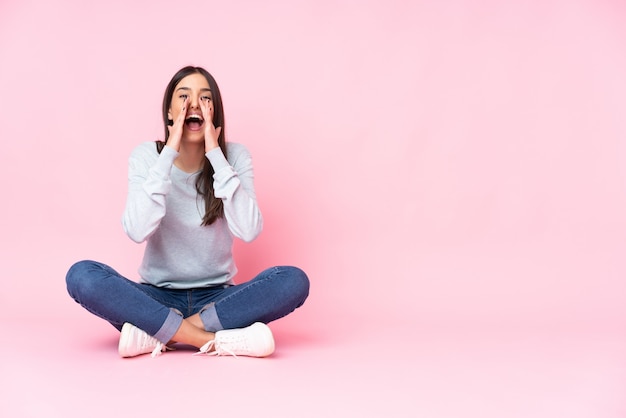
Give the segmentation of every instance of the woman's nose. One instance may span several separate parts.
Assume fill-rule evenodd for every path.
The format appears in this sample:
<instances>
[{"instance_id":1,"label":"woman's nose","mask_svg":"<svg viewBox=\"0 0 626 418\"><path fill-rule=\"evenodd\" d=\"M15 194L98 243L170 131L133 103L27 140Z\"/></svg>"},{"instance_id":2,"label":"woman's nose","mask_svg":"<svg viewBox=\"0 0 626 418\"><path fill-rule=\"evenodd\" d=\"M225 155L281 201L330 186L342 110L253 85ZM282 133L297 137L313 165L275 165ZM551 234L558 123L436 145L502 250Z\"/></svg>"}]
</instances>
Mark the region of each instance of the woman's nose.
<instances>
[{"instance_id":1,"label":"woman's nose","mask_svg":"<svg viewBox=\"0 0 626 418\"><path fill-rule=\"evenodd\" d=\"M199 98L197 97L191 97L190 100L190 108L199 108Z\"/></svg>"}]
</instances>

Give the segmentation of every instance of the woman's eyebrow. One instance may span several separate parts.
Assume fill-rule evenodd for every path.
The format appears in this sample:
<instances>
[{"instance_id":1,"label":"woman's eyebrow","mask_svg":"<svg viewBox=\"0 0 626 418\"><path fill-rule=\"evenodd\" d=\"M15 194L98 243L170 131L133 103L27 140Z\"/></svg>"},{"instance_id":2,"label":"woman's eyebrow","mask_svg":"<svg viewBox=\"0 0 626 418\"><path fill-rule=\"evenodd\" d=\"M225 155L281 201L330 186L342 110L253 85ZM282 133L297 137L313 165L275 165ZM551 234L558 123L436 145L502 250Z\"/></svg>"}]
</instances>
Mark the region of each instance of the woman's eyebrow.
<instances>
[{"instance_id":1,"label":"woman's eyebrow","mask_svg":"<svg viewBox=\"0 0 626 418\"><path fill-rule=\"evenodd\" d=\"M177 91L181 90L185 90L188 91L192 89L188 87L187 87L180 87L175 90ZM210 93L211 89L209 88L201 88L200 91L204 92L205 91L209 91Z\"/></svg>"}]
</instances>

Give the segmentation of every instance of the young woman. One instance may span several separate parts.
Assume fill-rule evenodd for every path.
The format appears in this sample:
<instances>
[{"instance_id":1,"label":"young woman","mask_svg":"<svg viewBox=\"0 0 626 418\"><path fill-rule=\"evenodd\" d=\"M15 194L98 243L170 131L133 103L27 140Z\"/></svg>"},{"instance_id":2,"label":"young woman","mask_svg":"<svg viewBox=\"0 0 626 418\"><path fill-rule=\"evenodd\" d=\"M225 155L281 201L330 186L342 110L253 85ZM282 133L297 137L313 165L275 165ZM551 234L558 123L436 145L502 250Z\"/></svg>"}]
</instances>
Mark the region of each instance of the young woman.
<instances>
[{"instance_id":1,"label":"young woman","mask_svg":"<svg viewBox=\"0 0 626 418\"><path fill-rule=\"evenodd\" d=\"M225 141L224 114L220 92L214 78L202 67L185 67L176 73L166 88L163 103L165 141L147 142L135 148L129 159L129 180L127 200L122 222L125 232L135 242L147 241L138 283L123 277L109 266L93 261L80 261L71 267L66 277L68 291L72 298L90 312L108 321L120 331L119 352L123 358L152 352L153 358L175 342L196 346L200 353L222 355L269 356L274 350L274 340L267 323L287 315L303 304L309 293L309 280L303 271L295 267L282 266L269 268L247 282L235 284L233 280L237 271L232 252L234 237L250 242L261 232L263 221L256 199L251 156L243 145Z\"/></svg>"}]
</instances>

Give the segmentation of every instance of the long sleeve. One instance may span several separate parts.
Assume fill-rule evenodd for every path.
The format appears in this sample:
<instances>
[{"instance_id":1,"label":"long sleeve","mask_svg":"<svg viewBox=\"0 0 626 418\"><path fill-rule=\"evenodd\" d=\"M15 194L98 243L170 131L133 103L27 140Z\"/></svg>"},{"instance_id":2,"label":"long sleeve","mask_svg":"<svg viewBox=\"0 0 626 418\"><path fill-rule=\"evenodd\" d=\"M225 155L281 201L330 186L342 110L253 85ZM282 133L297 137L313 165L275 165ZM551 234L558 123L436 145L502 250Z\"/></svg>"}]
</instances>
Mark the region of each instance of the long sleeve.
<instances>
[{"instance_id":1,"label":"long sleeve","mask_svg":"<svg viewBox=\"0 0 626 418\"><path fill-rule=\"evenodd\" d=\"M214 189L215 197L222 199L224 207L224 212L228 227L233 235L247 242L254 240L262 231L263 219L257 203L254 185L254 175L251 155L245 147L239 144L231 144L228 150L230 163L224 156L220 148L216 148L206 154L215 171L214 178Z\"/></svg>"},{"instance_id":2,"label":"long sleeve","mask_svg":"<svg viewBox=\"0 0 626 418\"><path fill-rule=\"evenodd\" d=\"M135 242L143 242L157 229L166 212L166 197L172 186L170 176L173 163L178 154L175 150L165 146L160 154L157 153L154 143L144 143L135 149L129 159L128 184L128 192L126 204L122 219L123 228L127 235Z\"/></svg>"},{"instance_id":3,"label":"long sleeve","mask_svg":"<svg viewBox=\"0 0 626 418\"><path fill-rule=\"evenodd\" d=\"M261 232L263 222L256 200L253 181L252 161L247 149L241 144L227 143L228 161L219 147L206 154L215 170L213 182L215 196L223 200L225 216L207 226L203 226L204 202L195 187L200 172L187 173L175 167L174 162L179 153L166 146L159 155L153 142L147 142L135 147L129 159L129 182L126 206L122 218L123 228L133 241L146 243L143 260L139 269L140 281L162 287L184 289L232 284L237 271L232 252L234 237L250 242Z\"/></svg>"}]
</instances>

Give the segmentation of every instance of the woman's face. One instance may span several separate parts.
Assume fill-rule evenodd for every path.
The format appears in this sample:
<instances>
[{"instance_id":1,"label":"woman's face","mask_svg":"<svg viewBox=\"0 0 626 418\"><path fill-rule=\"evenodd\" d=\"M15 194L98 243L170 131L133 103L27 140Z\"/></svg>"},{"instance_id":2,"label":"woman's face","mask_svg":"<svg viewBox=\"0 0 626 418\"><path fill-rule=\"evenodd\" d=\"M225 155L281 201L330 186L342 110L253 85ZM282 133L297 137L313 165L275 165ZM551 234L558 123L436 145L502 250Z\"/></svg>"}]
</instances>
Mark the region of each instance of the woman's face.
<instances>
[{"instance_id":1,"label":"woman's face","mask_svg":"<svg viewBox=\"0 0 626 418\"><path fill-rule=\"evenodd\" d=\"M183 138L191 140L195 139L199 140L204 138L205 125L211 121L204 121L203 112L200 104L201 100L205 105L208 105L210 114L212 121L214 113L214 109L211 90L208 82L202 74L195 73L187 76L178 83L174 90L168 114L169 119L176 120L179 115L184 104L187 103L187 107L183 129Z\"/></svg>"}]
</instances>

